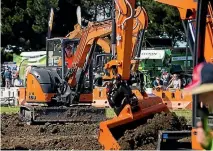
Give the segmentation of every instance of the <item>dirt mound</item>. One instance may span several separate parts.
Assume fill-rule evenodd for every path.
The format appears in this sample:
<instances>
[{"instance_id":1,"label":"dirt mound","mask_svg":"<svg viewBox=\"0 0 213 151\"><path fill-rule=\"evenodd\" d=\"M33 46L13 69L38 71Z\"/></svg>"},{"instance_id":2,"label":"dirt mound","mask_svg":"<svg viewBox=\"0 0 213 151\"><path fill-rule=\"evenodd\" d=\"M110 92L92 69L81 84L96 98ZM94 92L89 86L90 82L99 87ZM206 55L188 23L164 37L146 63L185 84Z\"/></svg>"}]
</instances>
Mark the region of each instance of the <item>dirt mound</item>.
<instances>
[{"instance_id":1,"label":"dirt mound","mask_svg":"<svg viewBox=\"0 0 213 151\"><path fill-rule=\"evenodd\" d=\"M87 149L96 150L101 148L97 140L98 128L98 123L96 124L71 123L67 124L53 124L47 123L44 125L27 125L19 121L18 114L10 114L12 115L5 114L1 114L1 149L83 149Z\"/></svg>"},{"instance_id":2,"label":"dirt mound","mask_svg":"<svg viewBox=\"0 0 213 151\"><path fill-rule=\"evenodd\" d=\"M161 130L181 130L186 129L186 125L187 121L183 118L178 117L173 113L162 113L160 114L155 114L153 118L152 119L148 119L145 123L133 129L130 129L125 131L123 136L118 139L118 141L123 150L131 150L135 149L140 150L156 150L158 135L158 131Z\"/></svg>"},{"instance_id":3,"label":"dirt mound","mask_svg":"<svg viewBox=\"0 0 213 151\"><path fill-rule=\"evenodd\" d=\"M93 136L76 136L72 135L74 136L57 136L51 137L53 136L40 137L28 136L21 138L23 137L7 137L3 138L1 143L2 143L1 149L22 149L41 150L69 150L67 149L83 150L87 149L88 150L96 150L101 149L101 148L98 143L97 138Z\"/></svg>"},{"instance_id":4,"label":"dirt mound","mask_svg":"<svg viewBox=\"0 0 213 151\"><path fill-rule=\"evenodd\" d=\"M45 150L51 150L55 149L60 150L66 150L70 149L81 150L97 150L102 149L97 139L98 136L99 124L86 124L80 123L58 124L53 124L47 123L44 125L27 125L19 121L18 114L14 114L10 115L6 114L1 114L1 149L16 149L20 150L22 149ZM126 129L125 125L123 130L122 135L115 136L123 150L124 149L152 150L156 148L157 144L157 140L158 130L179 130L184 129L186 124L186 120L179 118L171 113L160 113L162 114L157 114L152 118L143 121L142 125L137 126L142 123L136 123L133 128ZM120 133L123 129L119 128L119 130L114 130Z\"/></svg>"}]
</instances>

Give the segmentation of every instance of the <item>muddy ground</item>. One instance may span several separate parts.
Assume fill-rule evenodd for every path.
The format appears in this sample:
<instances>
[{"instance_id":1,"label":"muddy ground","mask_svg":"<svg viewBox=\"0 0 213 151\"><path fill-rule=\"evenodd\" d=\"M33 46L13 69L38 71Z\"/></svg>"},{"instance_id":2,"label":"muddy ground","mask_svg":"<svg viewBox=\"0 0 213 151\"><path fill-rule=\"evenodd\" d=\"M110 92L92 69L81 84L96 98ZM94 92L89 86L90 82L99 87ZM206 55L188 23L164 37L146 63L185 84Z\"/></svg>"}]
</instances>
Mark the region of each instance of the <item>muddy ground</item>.
<instances>
[{"instance_id":1,"label":"muddy ground","mask_svg":"<svg viewBox=\"0 0 213 151\"><path fill-rule=\"evenodd\" d=\"M34 149L38 150L43 149L47 150L60 149L93 150L97 150L102 149L98 142L97 138L98 136L99 124L89 124L77 123L60 125L58 124L33 125L27 125L20 122L17 114L7 115L9 114L1 114L1 149ZM156 149L157 139L157 131L162 129L167 130L179 130L184 128L186 121L182 119L181 120L174 115L170 114L161 113L156 115L151 119L145 120L141 125L131 129L124 131L122 135L119 135L119 137L115 136L123 149L145 149L147 150Z\"/></svg>"},{"instance_id":2,"label":"muddy ground","mask_svg":"<svg viewBox=\"0 0 213 151\"><path fill-rule=\"evenodd\" d=\"M187 123L186 119L182 117L178 117L173 113L162 113L160 114L156 114L151 118L144 121L142 122L146 124L144 124L138 125L140 126L135 125L136 127L137 128L133 128L124 131L123 135L118 138L117 138L120 145L122 149L127 150L156 150L157 146L158 132L160 130L169 130L173 131L180 130L184 130L188 129L186 123L187 125Z\"/></svg>"},{"instance_id":3,"label":"muddy ground","mask_svg":"<svg viewBox=\"0 0 213 151\"><path fill-rule=\"evenodd\" d=\"M77 149L81 150L86 149L95 150L101 148L97 140L98 128L98 124L85 124L81 123L71 124L55 124L35 125L27 125L20 122L17 114L10 115L2 114L1 117L1 149L40 149L52 149L50 150L57 149Z\"/></svg>"}]
</instances>

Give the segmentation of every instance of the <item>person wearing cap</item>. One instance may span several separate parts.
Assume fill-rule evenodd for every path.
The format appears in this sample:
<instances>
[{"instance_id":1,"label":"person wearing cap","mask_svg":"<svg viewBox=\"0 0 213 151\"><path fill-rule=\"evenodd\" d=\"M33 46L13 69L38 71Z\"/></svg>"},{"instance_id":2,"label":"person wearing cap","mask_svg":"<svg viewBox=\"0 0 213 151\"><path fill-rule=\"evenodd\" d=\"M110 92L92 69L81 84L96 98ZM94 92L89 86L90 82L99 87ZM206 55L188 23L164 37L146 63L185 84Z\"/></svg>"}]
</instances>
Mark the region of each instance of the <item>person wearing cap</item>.
<instances>
[{"instance_id":1,"label":"person wearing cap","mask_svg":"<svg viewBox=\"0 0 213 151\"><path fill-rule=\"evenodd\" d=\"M66 44L65 45L65 61L67 65L68 68L71 68L73 60L73 53L74 45ZM60 67L62 65L62 61L61 63L62 59L60 59L58 63Z\"/></svg>"},{"instance_id":2,"label":"person wearing cap","mask_svg":"<svg viewBox=\"0 0 213 151\"><path fill-rule=\"evenodd\" d=\"M213 95L213 64L209 63L200 63L194 68L193 73L193 78L191 83L184 89L184 93L193 95L194 94L199 94L199 100L202 106L203 105L208 106L208 110L213 109L213 99L212 101ZM213 137L210 133L208 130L208 132L203 129L203 123L199 122L197 124L197 140L201 145L204 149L209 150L213 150Z\"/></svg>"},{"instance_id":3,"label":"person wearing cap","mask_svg":"<svg viewBox=\"0 0 213 151\"><path fill-rule=\"evenodd\" d=\"M162 88L163 84L163 81L157 76L155 82L154 80L153 84L156 89L158 89Z\"/></svg>"}]
</instances>

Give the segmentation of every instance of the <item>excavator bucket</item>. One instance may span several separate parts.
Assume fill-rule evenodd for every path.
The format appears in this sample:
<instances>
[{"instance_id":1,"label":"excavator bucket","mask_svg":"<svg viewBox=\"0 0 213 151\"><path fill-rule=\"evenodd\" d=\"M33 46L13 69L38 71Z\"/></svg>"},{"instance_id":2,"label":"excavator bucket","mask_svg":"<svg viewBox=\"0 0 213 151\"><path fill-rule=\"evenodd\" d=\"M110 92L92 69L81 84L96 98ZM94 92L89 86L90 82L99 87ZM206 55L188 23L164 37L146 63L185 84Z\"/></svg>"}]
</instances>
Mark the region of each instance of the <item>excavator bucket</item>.
<instances>
[{"instance_id":1,"label":"excavator bucket","mask_svg":"<svg viewBox=\"0 0 213 151\"><path fill-rule=\"evenodd\" d=\"M100 127L99 138L98 137L99 142L103 147L106 150L117 150L121 149L121 147L118 142L119 137L120 139L124 134L124 133L127 129L131 129L136 127L144 123L146 118L156 113L165 112L169 111L166 105L165 105L160 97L152 96L154 97L149 97L140 101L139 102L139 108L136 112L132 112L131 107L130 105L126 105L117 117L114 117L114 118L100 123Z\"/></svg>"}]
</instances>

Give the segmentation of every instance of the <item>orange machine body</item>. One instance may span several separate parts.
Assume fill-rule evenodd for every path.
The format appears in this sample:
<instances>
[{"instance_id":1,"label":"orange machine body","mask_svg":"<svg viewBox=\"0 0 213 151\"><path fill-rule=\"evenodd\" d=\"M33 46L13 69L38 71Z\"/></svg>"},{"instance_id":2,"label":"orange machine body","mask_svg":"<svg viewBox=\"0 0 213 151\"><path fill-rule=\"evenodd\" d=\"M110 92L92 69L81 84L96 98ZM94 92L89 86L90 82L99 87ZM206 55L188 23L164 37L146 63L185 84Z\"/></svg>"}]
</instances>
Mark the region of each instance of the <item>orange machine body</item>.
<instances>
[{"instance_id":1,"label":"orange machine body","mask_svg":"<svg viewBox=\"0 0 213 151\"><path fill-rule=\"evenodd\" d=\"M18 91L18 104L20 105L24 105L26 102L26 88L24 87L20 87Z\"/></svg>"},{"instance_id":2,"label":"orange machine body","mask_svg":"<svg viewBox=\"0 0 213 151\"><path fill-rule=\"evenodd\" d=\"M132 50L130 54L126 54L126 56L130 55L131 56L130 59L131 59L130 63L132 66L130 70L131 71L136 71L138 68L139 64L139 60L134 60L134 52L135 48L137 45L137 38L140 30L146 30L148 26L148 16L145 9L142 7L137 7L137 9L135 11L135 17L133 21L132 41L132 46L131 50ZM105 64L104 68L108 70L110 74L110 76L104 76L103 79L111 79L115 77L115 76L112 70L112 67L117 66L122 66L123 63L118 60L113 60ZM124 56L121 52L119 52L119 50L117 47L117 53L120 53L120 54L121 58ZM123 74L127 75L128 73L129 72L125 73L127 71L123 70L125 71ZM118 45L120 45L120 42L118 42ZM125 60L125 62L128 62L128 60ZM122 20L119 21L122 22ZM118 13L117 15L119 15Z\"/></svg>"},{"instance_id":3,"label":"orange machine body","mask_svg":"<svg viewBox=\"0 0 213 151\"><path fill-rule=\"evenodd\" d=\"M111 30L110 25L110 21L106 21L100 24L93 23L89 25L88 26L87 28L82 30L82 34L81 39L76 51L73 59L72 68L77 70L78 67L82 68L86 59L88 53L92 44L95 39L98 40L98 38L105 37L105 36L110 34ZM68 82L71 86L75 86L76 84L75 80L75 76L72 76L71 76L68 81ZM75 73L73 73L73 75L77 74Z\"/></svg>"},{"instance_id":4,"label":"orange machine body","mask_svg":"<svg viewBox=\"0 0 213 151\"><path fill-rule=\"evenodd\" d=\"M193 0L190 0L186 2L188 3L184 3L178 0L155 0L157 1L161 3L162 3L177 7L178 9L182 20L187 20L196 19L197 4L198 3ZM213 17L212 19L213 13L212 7L209 3L208 8L208 14L206 18L206 30L205 39L204 50L208 50L209 51L204 51L204 55L206 62L208 62L213 63L213 33L212 29ZM191 11L190 15L188 17L187 13L190 11Z\"/></svg>"},{"instance_id":5,"label":"orange machine body","mask_svg":"<svg viewBox=\"0 0 213 151\"><path fill-rule=\"evenodd\" d=\"M114 137L110 129L125 125L134 122L132 121L140 120L151 115L164 111L169 111L167 107L161 98L155 95L149 96L145 93L143 94L137 89L131 91L137 99L137 108L135 111L131 103L124 106L117 116L110 120L104 121L100 123L100 131L98 140L105 150L109 150L111 149L116 150L121 149L117 141ZM135 0L128 0L128 5L126 5L126 1L120 0L119 1L115 1L116 5L116 10L118 10L122 13L117 13L116 16L117 25L116 26L116 35L117 39L116 50L117 54L116 58L105 64L105 69L111 70L109 69L116 66L116 70L115 76L120 75L121 80L129 80L131 71L130 67L132 62L133 63L137 64L137 60L132 60L133 52L132 54L133 46L136 41L129 36L133 34L133 14L131 14L132 10L135 6ZM144 15L143 18L142 29L147 29L147 24L148 18L146 14L145 10L141 10L145 13L141 13Z\"/></svg>"},{"instance_id":6,"label":"orange machine body","mask_svg":"<svg viewBox=\"0 0 213 151\"><path fill-rule=\"evenodd\" d=\"M69 37L70 39L83 37L78 47L74 57L73 59L73 63L72 67L82 67L84 64L87 55L89 50L90 50L92 42L95 38L99 38L97 40L97 44L101 46L103 51L106 53L110 53L110 42L108 38L105 38L105 36L110 34L111 32L111 21L105 21L107 22L97 23L90 23L87 28L83 29L82 30L79 24L75 25L75 30L69 33L66 37ZM25 102L42 103L46 103L51 101L51 97L52 97L56 94L52 93L45 93L43 92L41 87L38 82L36 84L36 79L31 80L33 77L30 73L27 78L28 83L26 88L26 92L21 90L20 91L20 95L23 96L27 96L18 100L25 100L26 101L22 101L22 105ZM134 20L134 26L132 40L135 45L138 31L147 26L147 16L145 11L144 8L138 7L136 10L136 17ZM94 101L93 100L96 95L90 94L81 94L80 98L80 102L85 103L91 103ZM75 85L76 83L74 76L72 76L69 80L70 85ZM105 77L105 79L111 79L114 77L112 71L110 71L110 77ZM59 61L59 66L61 66L61 61ZM95 88L93 94L95 94L96 90ZM104 100L107 100L106 96ZM34 83L33 85L31 84ZM39 94L41 95L36 95Z\"/></svg>"},{"instance_id":7,"label":"orange machine body","mask_svg":"<svg viewBox=\"0 0 213 151\"><path fill-rule=\"evenodd\" d=\"M212 5L209 0L207 11L206 21L205 32L205 37L201 37L204 38L204 48L201 48L204 50L203 54L201 53L201 49L198 49L198 50L197 54L194 54L198 57L196 58L204 58L206 62L213 63L213 22L213 12ZM183 20L187 20L196 19L197 7L197 2L196 2L192 0L187 1L187 3L184 3L178 0L156 0L159 2L173 6L177 7L180 13L181 19ZM192 145L192 149L197 150L203 150L203 149L196 139L196 129L197 128L193 127L191 133ZM188 15L188 12L191 11L190 15ZM195 53L197 50L194 50ZM202 54L204 56L201 56ZM199 40L201 40L200 38Z\"/></svg>"},{"instance_id":8,"label":"orange machine body","mask_svg":"<svg viewBox=\"0 0 213 151\"><path fill-rule=\"evenodd\" d=\"M143 97L139 91L137 90L136 90L132 92L134 92L139 100L139 108L140 108L137 112L133 113L131 109L130 105L126 105L118 116L119 117L114 117L113 119L103 122L100 123L99 141L102 146L104 146L104 149L107 150L117 150L121 149L121 148L117 141L112 134L110 130L112 128L120 126L126 126L124 125L140 119L145 118L156 113L162 112L163 111L167 112L169 110L168 109L160 97L155 96L151 97Z\"/></svg>"},{"instance_id":9,"label":"orange machine body","mask_svg":"<svg viewBox=\"0 0 213 151\"><path fill-rule=\"evenodd\" d=\"M153 94L155 94L157 96L161 97L163 101L168 108L172 110L177 109L185 109L192 110L192 96L190 95L183 95L183 92L180 90L169 90L165 91L159 90L160 91L156 90L153 90Z\"/></svg>"},{"instance_id":10,"label":"orange machine body","mask_svg":"<svg viewBox=\"0 0 213 151\"><path fill-rule=\"evenodd\" d=\"M51 98L56 94L54 93L44 93L44 91L43 91L41 86L37 79L31 74L30 73L27 75L26 92L23 93L26 93L26 103L46 103L51 101Z\"/></svg>"},{"instance_id":11,"label":"orange machine body","mask_svg":"<svg viewBox=\"0 0 213 151\"><path fill-rule=\"evenodd\" d=\"M116 65L117 67L118 74L120 74L123 80L128 80L130 76L130 73L131 51L128 50L132 50L132 37L128 35L132 35L133 33L133 19L127 19L126 17L120 16L117 14L116 13L117 21L118 23L122 23L118 25L117 24L118 28L116 28L117 43L116 48L117 56L116 60L112 60L110 64ZM133 9L134 7L131 8L131 10L127 7L125 2L123 1L117 1L118 5L116 5L116 9L118 10L120 9L122 14L126 15L127 16L132 17L134 16ZM130 2L129 0L129 5L134 6L135 6L135 2L136 1L132 0Z\"/></svg>"}]
</instances>

